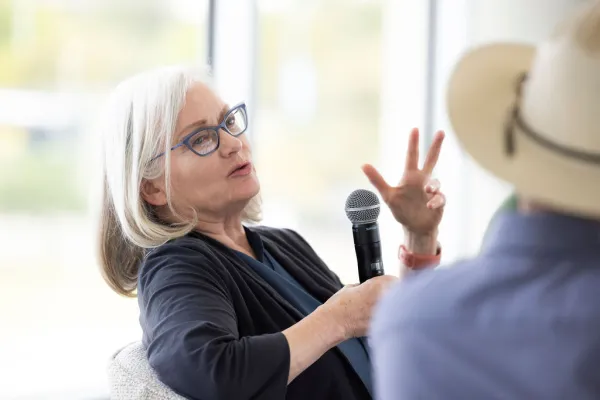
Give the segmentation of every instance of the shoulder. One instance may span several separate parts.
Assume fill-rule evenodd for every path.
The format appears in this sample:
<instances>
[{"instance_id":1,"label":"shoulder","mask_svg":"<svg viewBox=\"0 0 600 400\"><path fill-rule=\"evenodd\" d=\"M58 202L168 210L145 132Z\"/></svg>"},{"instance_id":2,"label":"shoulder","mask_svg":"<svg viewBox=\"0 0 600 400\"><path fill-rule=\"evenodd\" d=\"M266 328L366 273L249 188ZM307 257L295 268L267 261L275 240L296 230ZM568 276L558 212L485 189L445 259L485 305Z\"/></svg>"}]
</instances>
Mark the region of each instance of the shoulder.
<instances>
[{"instance_id":1,"label":"shoulder","mask_svg":"<svg viewBox=\"0 0 600 400\"><path fill-rule=\"evenodd\" d=\"M462 300L473 283L473 267L477 260L464 260L449 266L445 266L430 270L419 271L407 276L390 288L380 301L375 312L372 327L372 334L380 335L404 326L413 326L417 324L444 324L457 320L461 310Z\"/></svg>"},{"instance_id":2,"label":"shoulder","mask_svg":"<svg viewBox=\"0 0 600 400\"><path fill-rule=\"evenodd\" d=\"M298 233L294 230L287 228L278 228L267 226L262 225L258 226L251 227L252 230L258 233L262 236L277 242L290 242L298 244L307 245L308 247L308 242Z\"/></svg>"},{"instance_id":3,"label":"shoulder","mask_svg":"<svg viewBox=\"0 0 600 400\"><path fill-rule=\"evenodd\" d=\"M307 256L314 257L318 257L313 248L304 237L294 230L287 228L277 228L265 226L256 226L251 228L255 232L259 234L264 239L266 239L274 244L279 248L284 250L296 252L299 251Z\"/></svg>"},{"instance_id":4,"label":"shoulder","mask_svg":"<svg viewBox=\"0 0 600 400\"><path fill-rule=\"evenodd\" d=\"M211 256L210 246L201 239L188 235L172 240L157 247L148 250L142 262L142 271L152 266L166 266L176 264L194 264L208 260Z\"/></svg>"},{"instance_id":5,"label":"shoulder","mask_svg":"<svg viewBox=\"0 0 600 400\"><path fill-rule=\"evenodd\" d=\"M139 292L143 292L151 283L153 287L158 283L163 286L175 281L179 282L186 281L190 284L201 281L205 282L210 281L223 286L226 279L225 268L221 268L222 258L217 255L218 251L201 239L190 235L186 235L149 250L142 261L139 272L138 283Z\"/></svg>"}]
</instances>

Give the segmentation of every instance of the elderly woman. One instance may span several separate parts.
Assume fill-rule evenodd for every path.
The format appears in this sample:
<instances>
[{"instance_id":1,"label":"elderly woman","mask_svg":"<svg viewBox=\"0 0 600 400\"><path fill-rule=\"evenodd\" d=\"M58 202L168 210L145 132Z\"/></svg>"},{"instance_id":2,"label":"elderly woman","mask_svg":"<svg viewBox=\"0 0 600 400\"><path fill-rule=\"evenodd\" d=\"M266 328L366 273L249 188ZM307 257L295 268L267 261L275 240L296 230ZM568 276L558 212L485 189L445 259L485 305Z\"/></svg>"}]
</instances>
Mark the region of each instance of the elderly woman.
<instances>
[{"instance_id":1,"label":"elderly woman","mask_svg":"<svg viewBox=\"0 0 600 400\"><path fill-rule=\"evenodd\" d=\"M125 81L116 90L109 105L103 137L104 198L101 219L100 251L104 279L117 293L138 297L143 338L149 362L163 382L180 394L191 399L371 399L372 384L366 333L373 306L394 278L386 275L346 288L298 233L291 230L254 226L259 219L259 185L246 132L248 126L246 105L228 106L202 80L202 75L190 67L168 67L145 73ZM414 259L428 259L437 252L436 235L445 199L435 184L427 185L444 135L438 135L422 170L417 169L418 131L411 134L411 148L403 183L397 187L388 186L371 165L363 168L407 231L407 241L402 249Z\"/></svg>"}]
</instances>

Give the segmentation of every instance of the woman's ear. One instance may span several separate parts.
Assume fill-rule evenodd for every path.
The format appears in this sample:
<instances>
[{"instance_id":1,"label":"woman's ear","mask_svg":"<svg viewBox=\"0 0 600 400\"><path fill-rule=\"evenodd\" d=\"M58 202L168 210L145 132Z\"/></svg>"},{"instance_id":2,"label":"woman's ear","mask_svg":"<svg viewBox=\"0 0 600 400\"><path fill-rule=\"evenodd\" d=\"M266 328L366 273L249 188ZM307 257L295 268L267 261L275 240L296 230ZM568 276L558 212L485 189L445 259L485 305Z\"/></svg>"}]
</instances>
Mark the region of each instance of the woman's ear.
<instances>
[{"instance_id":1,"label":"woman's ear","mask_svg":"<svg viewBox=\"0 0 600 400\"><path fill-rule=\"evenodd\" d=\"M143 199L149 204L155 206L163 206L167 204L167 197L164 188L164 186L159 184L158 180L149 180L143 179L141 186L141 194Z\"/></svg>"}]
</instances>

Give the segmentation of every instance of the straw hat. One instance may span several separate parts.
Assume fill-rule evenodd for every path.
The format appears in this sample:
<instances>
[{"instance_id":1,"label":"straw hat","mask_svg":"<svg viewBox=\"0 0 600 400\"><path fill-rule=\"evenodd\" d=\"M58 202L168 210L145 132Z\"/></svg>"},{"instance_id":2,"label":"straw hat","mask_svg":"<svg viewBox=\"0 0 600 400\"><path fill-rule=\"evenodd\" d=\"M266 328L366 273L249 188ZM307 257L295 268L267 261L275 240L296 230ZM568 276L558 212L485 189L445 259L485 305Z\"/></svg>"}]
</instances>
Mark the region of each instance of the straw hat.
<instances>
[{"instance_id":1,"label":"straw hat","mask_svg":"<svg viewBox=\"0 0 600 400\"><path fill-rule=\"evenodd\" d=\"M570 16L549 39L536 48L528 45L512 43L491 44L471 50L459 61L450 79L447 97L450 121L459 140L467 152L482 166L500 178L514 184L516 191L520 194L578 214L598 216L600 212L600 1L592 1Z\"/></svg>"}]
</instances>

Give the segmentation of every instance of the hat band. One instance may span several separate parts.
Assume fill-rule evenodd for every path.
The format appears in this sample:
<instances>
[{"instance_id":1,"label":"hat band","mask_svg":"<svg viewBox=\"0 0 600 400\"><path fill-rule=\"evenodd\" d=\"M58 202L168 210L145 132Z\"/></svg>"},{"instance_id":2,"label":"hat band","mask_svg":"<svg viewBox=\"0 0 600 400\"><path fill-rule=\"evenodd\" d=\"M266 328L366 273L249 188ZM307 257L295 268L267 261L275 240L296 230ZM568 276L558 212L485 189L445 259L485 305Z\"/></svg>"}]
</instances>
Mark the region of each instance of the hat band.
<instances>
[{"instance_id":1,"label":"hat band","mask_svg":"<svg viewBox=\"0 0 600 400\"><path fill-rule=\"evenodd\" d=\"M510 111L505 127L505 152L510 158L516 153L516 140L515 127L517 127L527 136L538 144L550 150L567 157L576 159L585 162L595 164L600 164L600 153L582 151L562 145L547 138L533 130L522 118L520 110L521 90L524 82L527 78L527 74L524 74L519 77L517 89L517 99L515 104Z\"/></svg>"}]
</instances>

